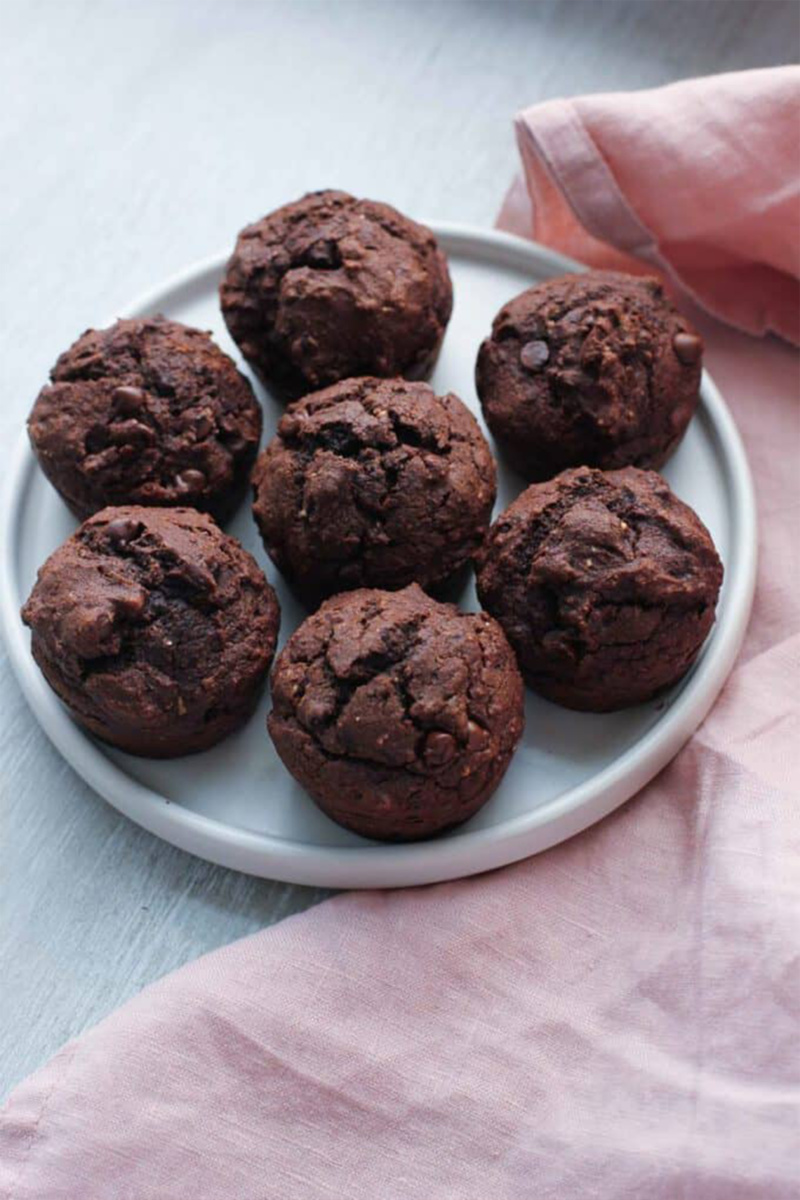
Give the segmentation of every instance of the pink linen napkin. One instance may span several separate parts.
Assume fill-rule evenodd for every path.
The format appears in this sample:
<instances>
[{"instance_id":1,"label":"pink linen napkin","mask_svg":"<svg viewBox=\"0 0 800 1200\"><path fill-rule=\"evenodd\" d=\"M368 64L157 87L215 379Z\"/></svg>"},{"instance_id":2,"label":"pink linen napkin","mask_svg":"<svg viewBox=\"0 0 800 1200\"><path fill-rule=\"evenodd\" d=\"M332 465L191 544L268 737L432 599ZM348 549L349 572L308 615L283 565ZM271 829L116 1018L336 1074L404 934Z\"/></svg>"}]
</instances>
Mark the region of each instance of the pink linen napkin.
<instances>
[{"instance_id":1,"label":"pink linen napkin","mask_svg":"<svg viewBox=\"0 0 800 1200\"><path fill-rule=\"evenodd\" d=\"M507 198L500 219L501 226L559 248L586 263L642 271L637 259L653 266L712 314L753 335L774 332L797 343L800 317L800 173L800 70L794 67L742 72L680 82L656 90L556 100L535 106L517 117L516 130L524 173Z\"/></svg>"},{"instance_id":2,"label":"pink linen napkin","mask_svg":"<svg viewBox=\"0 0 800 1200\"><path fill-rule=\"evenodd\" d=\"M800 743L800 633L797 357L785 343L754 339L707 319L708 364L731 403L750 453L760 504L760 574L754 615L740 661L708 721L666 771L622 810L568 843L517 866L459 883L404 892L348 894L195 962L147 989L17 1088L0 1119L0 1197L7 1200L519 1200L795 1200L800 1194ZM671 272L701 303L745 328L792 331L796 222L797 146L786 140L798 75L776 71L697 81L638 95L553 102L525 113L518 124L530 196L520 211L527 231L594 262L615 262L633 250ZM506 203L503 220L520 219L519 188ZM726 197L705 215L692 196ZM632 245L629 213L650 232ZM757 114L755 140L743 114Z\"/></svg>"}]
</instances>

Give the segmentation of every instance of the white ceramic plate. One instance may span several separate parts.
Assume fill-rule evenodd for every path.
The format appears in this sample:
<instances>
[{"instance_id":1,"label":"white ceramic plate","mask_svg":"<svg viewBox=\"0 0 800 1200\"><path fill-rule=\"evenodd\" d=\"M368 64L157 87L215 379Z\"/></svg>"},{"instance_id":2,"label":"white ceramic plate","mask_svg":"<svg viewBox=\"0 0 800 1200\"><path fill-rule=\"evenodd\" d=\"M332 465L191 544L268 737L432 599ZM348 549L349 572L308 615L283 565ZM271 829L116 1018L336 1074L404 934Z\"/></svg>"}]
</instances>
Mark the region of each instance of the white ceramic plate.
<instances>
[{"instance_id":1,"label":"white ceramic plate","mask_svg":"<svg viewBox=\"0 0 800 1200\"><path fill-rule=\"evenodd\" d=\"M661 701L612 715L575 714L528 694L526 735L498 792L475 818L451 834L422 844L380 845L349 834L322 815L282 767L265 732L268 695L246 729L205 754L168 762L137 759L97 743L75 725L35 668L19 613L41 563L75 528L74 520L39 471L24 437L12 461L5 495L0 609L12 662L27 699L45 731L76 771L111 804L153 833L201 857L248 873L301 883L341 887L403 886L444 880L494 868L550 847L597 821L635 793L672 758L708 712L735 660L751 608L756 560L755 509L750 475L740 439L722 397L707 374L703 379L702 404L682 444L663 472L678 495L696 509L711 531L726 568L716 626L690 676ZM433 226L449 258L455 290L455 309L432 384L438 391L453 390L479 415L473 380L476 350L501 304L533 282L578 268L574 263L539 246L502 234L443 224ZM129 307L126 316L159 313L211 331L224 349L239 359L218 311L217 286L226 256L219 256L184 273ZM278 591L282 608L282 642L296 627L303 615L263 552L247 504L229 528L261 562ZM517 496L523 484L500 464L498 509ZM265 408L265 438L273 433L280 407L257 387ZM460 601L466 609L478 607L471 584Z\"/></svg>"}]
</instances>

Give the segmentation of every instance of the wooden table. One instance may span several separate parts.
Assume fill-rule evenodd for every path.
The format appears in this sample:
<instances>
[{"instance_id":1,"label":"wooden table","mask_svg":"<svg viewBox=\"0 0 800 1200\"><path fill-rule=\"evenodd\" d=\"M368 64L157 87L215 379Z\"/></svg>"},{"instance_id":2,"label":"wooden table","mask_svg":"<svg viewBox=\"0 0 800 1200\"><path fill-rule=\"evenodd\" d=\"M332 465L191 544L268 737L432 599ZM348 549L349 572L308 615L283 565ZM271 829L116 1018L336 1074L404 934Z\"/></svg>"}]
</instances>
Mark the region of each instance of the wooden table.
<instances>
[{"instance_id":1,"label":"wooden table","mask_svg":"<svg viewBox=\"0 0 800 1200\"><path fill-rule=\"evenodd\" d=\"M307 190L332 185L393 203L413 216L491 224L517 162L510 119L518 108L563 94L652 86L685 76L793 61L798 51L798 11L794 2L491 2L235 2L231 0L147 0L112 2L4 0L0 9L0 71L5 97L0 111L3 377L0 447L11 445L55 357L80 331L122 310L130 298L193 261L230 246L241 225ZM0 676L0 1096L76 1035L157 977L214 948L322 900L323 891L252 879L200 862L139 830L93 794L53 750L27 709L3 654Z\"/></svg>"}]
</instances>

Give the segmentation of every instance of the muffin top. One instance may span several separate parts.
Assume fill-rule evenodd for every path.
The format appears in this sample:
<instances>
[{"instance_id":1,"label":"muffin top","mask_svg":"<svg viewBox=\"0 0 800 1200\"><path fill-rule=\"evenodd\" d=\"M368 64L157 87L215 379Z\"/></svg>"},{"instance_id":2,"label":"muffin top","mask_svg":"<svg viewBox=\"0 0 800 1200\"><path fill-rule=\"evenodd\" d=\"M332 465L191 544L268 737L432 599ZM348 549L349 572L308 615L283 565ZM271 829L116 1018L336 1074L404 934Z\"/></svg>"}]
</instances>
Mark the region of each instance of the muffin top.
<instances>
[{"instance_id":1,"label":"muffin top","mask_svg":"<svg viewBox=\"0 0 800 1200\"><path fill-rule=\"evenodd\" d=\"M254 514L272 559L310 606L336 591L365 586L400 588L415 580L425 587L440 585L475 554L488 528L496 487L494 462L475 418L454 394L437 397L425 383L363 378L344 381L292 404L280 421L276 435L259 458L254 474Z\"/></svg>"},{"instance_id":2,"label":"muffin top","mask_svg":"<svg viewBox=\"0 0 800 1200\"><path fill-rule=\"evenodd\" d=\"M695 657L713 623L723 569L709 533L692 509L678 499L658 474L630 468L609 472L583 468L565 472L547 483L531 485L494 523L484 546L478 573L478 592L482 605L500 621L516 653L525 678L536 691L571 707L603 711L646 700L681 677Z\"/></svg>"},{"instance_id":3,"label":"muffin top","mask_svg":"<svg viewBox=\"0 0 800 1200\"><path fill-rule=\"evenodd\" d=\"M222 310L231 335L261 378L293 397L352 376L369 375L425 378L432 368L452 309L452 289L446 261L429 229L414 222L387 205L329 190L313 193L266 216L240 233L220 290Z\"/></svg>"},{"instance_id":4,"label":"muffin top","mask_svg":"<svg viewBox=\"0 0 800 1200\"><path fill-rule=\"evenodd\" d=\"M32 652L51 685L84 724L101 737L132 752L151 756L184 753L211 745L249 714L274 653L279 621L278 600L255 561L234 539L224 534L208 516L191 509L130 506L105 509L85 522L44 564L21 616L32 629Z\"/></svg>"},{"instance_id":5,"label":"muffin top","mask_svg":"<svg viewBox=\"0 0 800 1200\"><path fill-rule=\"evenodd\" d=\"M549 280L525 291L501 308L477 356L476 381L486 420L510 462L528 479L548 479L564 468L584 465L613 468L629 465L659 467L679 442L698 403L703 345L701 339L665 295L659 280L606 271L594 271Z\"/></svg>"},{"instance_id":6,"label":"muffin top","mask_svg":"<svg viewBox=\"0 0 800 1200\"><path fill-rule=\"evenodd\" d=\"M520 738L524 722L522 684L511 649L500 627L485 613L469 614L431 599L416 584L396 593L365 589L333 597L299 627L280 654L273 675L273 707L268 719L269 732L284 763L329 815L347 827L372 838L399 839L427 836L470 816L486 800L499 781Z\"/></svg>"},{"instance_id":7,"label":"muffin top","mask_svg":"<svg viewBox=\"0 0 800 1200\"><path fill-rule=\"evenodd\" d=\"M248 474L258 448L262 424L261 409L248 382L207 334L162 317L120 320L106 330L87 330L58 360L33 407L28 423L29 437L44 472L79 519L111 504L189 505L211 512L219 521L228 518L246 490Z\"/></svg>"}]
</instances>

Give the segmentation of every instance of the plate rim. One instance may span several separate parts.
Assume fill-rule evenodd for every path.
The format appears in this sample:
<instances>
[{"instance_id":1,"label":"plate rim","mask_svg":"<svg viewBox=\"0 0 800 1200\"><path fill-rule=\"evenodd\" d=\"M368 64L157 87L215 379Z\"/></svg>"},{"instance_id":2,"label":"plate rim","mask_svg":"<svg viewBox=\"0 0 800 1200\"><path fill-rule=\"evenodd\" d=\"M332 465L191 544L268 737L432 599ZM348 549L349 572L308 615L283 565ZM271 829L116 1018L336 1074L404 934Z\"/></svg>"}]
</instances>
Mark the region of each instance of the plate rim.
<instances>
[{"instance_id":1,"label":"plate rim","mask_svg":"<svg viewBox=\"0 0 800 1200\"><path fill-rule=\"evenodd\" d=\"M14 673L37 722L67 762L100 796L135 823L181 849L222 866L261 877L307 885L348 888L413 886L461 878L515 862L543 851L597 822L638 792L674 757L709 712L734 664L746 630L754 595L757 560L756 502L752 478L744 447L728 406L707 371L703 372L700 413L708 420L726 470L734 540L726 582L725 605L686 684L664 715L642 736L603 769L529 813L519 814L493 827L463 831L451 837L416 843L327 846L302 843L232 825L186 808L130 777L74 722L36 668L19 612L22 599L16 576L21 510L37 466L24 429L8 458L0 531L0 623ZM506 233L455 222L429 221L429 225L447 252L465 249L473 256L555 274L586 270L585 266L540 244ZM199 260L136 298L121 310L130 317L157 310L166 295L197 284L204 274L222 269L229 251Z\"/></svg>"}]
</instances>

